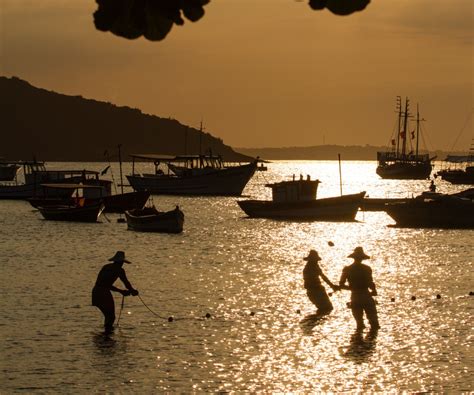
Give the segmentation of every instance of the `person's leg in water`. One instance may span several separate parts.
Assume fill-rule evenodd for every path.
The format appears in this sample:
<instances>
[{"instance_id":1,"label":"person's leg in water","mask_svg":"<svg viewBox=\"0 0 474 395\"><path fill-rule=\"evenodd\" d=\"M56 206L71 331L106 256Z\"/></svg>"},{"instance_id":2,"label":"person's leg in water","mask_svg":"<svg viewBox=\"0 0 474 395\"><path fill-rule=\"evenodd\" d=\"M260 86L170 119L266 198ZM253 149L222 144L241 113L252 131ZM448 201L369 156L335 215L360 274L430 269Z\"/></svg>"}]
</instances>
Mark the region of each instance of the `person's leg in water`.
<instances>
[{"instance_id":1,"label":"person's leg in water","mask_svg":"<svg viewBox=\"0 0 474 395\"><path fill-rule=\"evenodd\" d=\"M115 308L113 307L101 305L102 306L97 306L100 310L104 316L104 326L105 332L112 332L114 328L113 326L115 319Z\"/></svg>"},{"instance_id":2,"label":"person's leg in water","mask_svg":"<svg viewBox=\"0 0 474 395\"><path fill-rule=\"evenodd\" d=\"M372 300L364 306L364 310L371 327L371 330L377 330L380 328L376 306L374 300Z\"/></svg>"},{"instance_id":3,"label":"person's leg in water","mask_svg":"<svg viewBox=\"0 0 474 395\"><path fill-rule=\"evenodd\" d=\"M324 288L322 287L314 287L316 288L311 288L307 290L307 294L310 300L317 308L317 314L325 315L330 313L333 309L333 306Z\"/></svg>"},{"instance_id":4,"label":"person's leg in water","mask_svg":"<svg viewBox=\"0 0 474 395\"><path fill-rule=\"evenodd\" d=\"M357 330L359 331L363 330L365 326L364 324L363 317L364 308L357 303L351 302L351 308L352 314L356 322L357 326Z\"/></svg>"}]
</instances>

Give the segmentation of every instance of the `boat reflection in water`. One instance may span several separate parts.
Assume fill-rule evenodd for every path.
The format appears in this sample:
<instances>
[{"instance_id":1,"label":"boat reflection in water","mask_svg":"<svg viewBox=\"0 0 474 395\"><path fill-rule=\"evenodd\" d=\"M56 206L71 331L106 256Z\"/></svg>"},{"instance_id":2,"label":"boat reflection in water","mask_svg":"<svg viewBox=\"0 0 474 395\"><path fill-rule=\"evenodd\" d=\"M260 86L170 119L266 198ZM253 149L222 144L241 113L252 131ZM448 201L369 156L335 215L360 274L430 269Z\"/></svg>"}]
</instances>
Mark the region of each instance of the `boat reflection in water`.
<instances>
[{"instance_id":1,"label":"boat reflection in water","mask_svg":"<svg viewBox=\"0 0 474 395\"><path fill-rule=\"evenodd\" d=\"M316 199L317 190L320 180L311 180L309 176L305 179L301 177L297 181L293 175L293 180L269 184L265 185L272 189L272 201L254 200L244 200L238 201L239 207L250 217L295 220L338 221L354 221L359 208L362 204L365 192L360 193L320 199Z\"/></svg>"}]
</instances>

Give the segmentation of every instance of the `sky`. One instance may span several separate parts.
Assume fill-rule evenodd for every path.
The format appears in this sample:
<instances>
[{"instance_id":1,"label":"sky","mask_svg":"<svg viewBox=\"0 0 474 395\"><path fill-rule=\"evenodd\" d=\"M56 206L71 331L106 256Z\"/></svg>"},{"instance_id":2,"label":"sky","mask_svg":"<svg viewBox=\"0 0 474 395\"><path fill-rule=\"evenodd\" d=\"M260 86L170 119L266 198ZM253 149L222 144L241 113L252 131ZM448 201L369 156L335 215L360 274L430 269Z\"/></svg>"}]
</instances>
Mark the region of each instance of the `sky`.
<instances>
[{"instance_id":1,"label":"sky","mask_svg":"<svg viewBox=\"0 0 474 395\"><path fill-rule=\"evenodd\" d=\"M157 116L174 118L184 124L198 128L201 120L206 131L234 147L289 147L328 144L351 145L388 145L398 119L395 110L396 96L409 97L414 111L419 104L424 140L422 148L466 151L474 137L473 116L473 1L466 0L373 0L364 11L343 17L324 11L312 11L305 1L285 0L212 0L205 8L206 15L198 22L175 26L164 41L129 40L95 30L92 13L98 8L94 0L0 0L0 76L18 76L36 86L62 93L129 106Z\"/></svg>"}]
</instances>

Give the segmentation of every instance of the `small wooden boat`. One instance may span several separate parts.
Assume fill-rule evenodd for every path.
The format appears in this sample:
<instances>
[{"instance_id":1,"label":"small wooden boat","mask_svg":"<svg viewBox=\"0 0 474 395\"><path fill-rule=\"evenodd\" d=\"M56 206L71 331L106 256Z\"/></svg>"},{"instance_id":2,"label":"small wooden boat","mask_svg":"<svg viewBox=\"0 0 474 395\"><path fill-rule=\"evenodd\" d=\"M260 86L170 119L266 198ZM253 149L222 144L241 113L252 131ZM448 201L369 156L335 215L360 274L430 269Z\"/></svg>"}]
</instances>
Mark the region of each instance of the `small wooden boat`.
<instances>
[{"instance_id":1,"label":"small wooden boat","mask_svg":"<svg viewBox=\"0 0 474 395\"><path fill-rule=\"evenodd\" d=\"M388 204L385 210L396 222L396 227L429 228L466 229L474 229L474 189L470 189L456 194L445 194L426 192L405 202L399 203Z\"/></svg>"},{"instance_id":2,"label":"small wooden boat","mask_svg":"<svg viewBox=\"0 0 474 395\"><path fill-rule=\"evenodd\" d=\"M103 202L97 202L99 203L85 204L83 206L65 205L52 205L44 207L39 206L38 209L42 215L47 220L81 222L97 222L98 218L102 212L104 207Z\"/></svg>"},{"instance_id":3,"label":"small wooden boat","mask_svg":"<svg viewBox=\"0 0 474 395\"><path fill-rule=\"evenodd\" d=\"M159 212L154 206L141 209L130 210L125 212L126 219L129 231L130 230L145 232L179 233L183 232L184 218L184 213L180 210L178 206L173 210L165 212Z\"/></svg>"},{"instance_id":4,"label":"small wooden boat","mask_svg":"<svg viewBox=\"0 0 474 395\"><path fill-rule=\"evenodd\" d=\"M265 218L291 220L332 221L354 221L358 210L362 203L365 192L320 199L316 199L317 186L321 182L318 180L310 180L309 175L306 180L301 179L299 180L285 181L266 185L272 189L272 201L252 200L244 200L238 201L239 206L249 217L258 218Z\"/></svg>"},{"instance_id":5,"label":"small wooden boat","mask_svg":"<svg viewBox=\"0 0 474 395\"><path fill-rule=\"evenodd\" d=\"M100 189L100 186L77 184L42 184L40 185L46 188L58 188L66 190L76 191L76 197L68 203L62 204L50 204L43 206L38 206L37 208L46 220L81 222L97 222L98 218L104 209L104 203L100 200L89 202L83 197L79 195L79 191L85 189Z\"/></svg>"}]
</instances>

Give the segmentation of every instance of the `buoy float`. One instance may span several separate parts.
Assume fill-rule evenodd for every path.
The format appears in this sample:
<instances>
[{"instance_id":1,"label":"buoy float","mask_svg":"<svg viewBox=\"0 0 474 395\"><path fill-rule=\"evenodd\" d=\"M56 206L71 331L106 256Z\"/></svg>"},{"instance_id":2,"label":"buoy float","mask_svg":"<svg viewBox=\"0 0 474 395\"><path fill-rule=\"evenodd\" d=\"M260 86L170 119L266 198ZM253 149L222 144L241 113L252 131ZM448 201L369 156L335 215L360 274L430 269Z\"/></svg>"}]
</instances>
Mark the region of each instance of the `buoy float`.
<instances>
[{"instance_id":1,"label":"buoy float","mask_svg":"<svg viewBox=\"0 0 474 395\"><path fill-rule=\"evenodd\" d=\"M395 302L395 298L393 297L389 300L391 300L391 302Z\"/></svg>"},{"instance_id":2,"label":"buoy float","mask_svg":"<svg viewBox=\"0 0 474 395\"><path fill-rule=\"evenodd\" d=\"M251 313L250 311L250 316L254 316L255 314L256 313L252 311Z\"/></svg>"},{"instance_id":3,"label":"buoy float","mask_svg":"<svg viewBox=\"0 0 474 395\"><path fill-rule=\"evenodd\" d=\"M296 312L298 314L302 313L301 312L300 309L297 309Z\"/></svg>"},{"instance_id":4,"label":"buoy float","mask_svg":"<svg viewBox=\"0 0 474 395\"><path fill-rule=\"evenodd\" d=\"M168 322L172 322L173 321L173 317L170 316L168 319Z\"/></svg>"},{"instance_id":5,"label":"buoy float","mask_svg":"<svg viewBox=\"0 0 474 395\"><path fill-rule=\"evenodd\" d=\"M416 299L416 296L412 296L411 299L413 301L417 300Z\"/></svg>"},{"instance_id":6,"label":"buoy float","mask_svg":"<svg viewBox=\"0 0 474 395\"><path fill-rule=\"evenodd\" d=\"M331 241L330 242L329 240L328 245L332 247L333 245L334 247L334 243Z\"/></svg>"},{"instance_id":7,"label":"buoy float","mask_svg":"<svg viewBox=\"0 0 474 395\"><path fill-rule=\"evenodd\" d=\"M436 297L437 299L441 299L441 295L439 294L437 294Z\"/></svg>"},{"instance_id":8,"label":"buoy float","mask_svg":"<svg viewBox=\"0 0 474 395\"><path fill-rule=\"evenodd\" d=\"M211 316L211 314L210 313L206 313L205 318L210 318Z\"/></svg>"}]
</instances>

